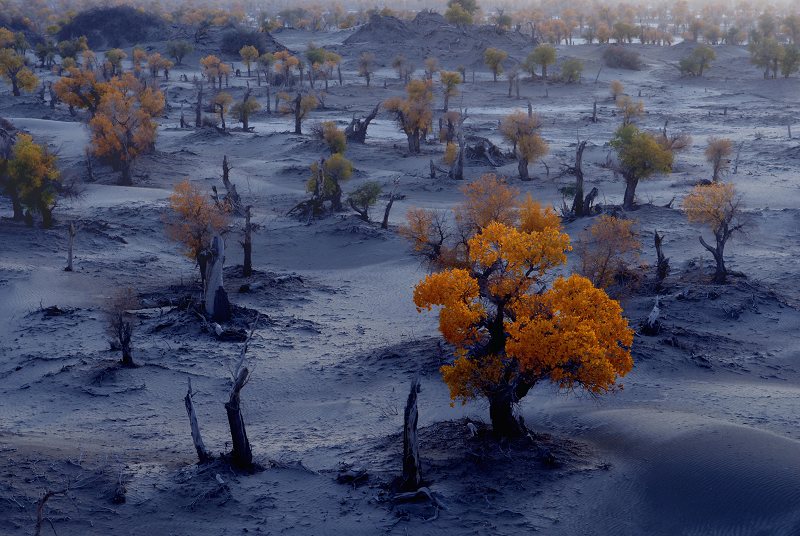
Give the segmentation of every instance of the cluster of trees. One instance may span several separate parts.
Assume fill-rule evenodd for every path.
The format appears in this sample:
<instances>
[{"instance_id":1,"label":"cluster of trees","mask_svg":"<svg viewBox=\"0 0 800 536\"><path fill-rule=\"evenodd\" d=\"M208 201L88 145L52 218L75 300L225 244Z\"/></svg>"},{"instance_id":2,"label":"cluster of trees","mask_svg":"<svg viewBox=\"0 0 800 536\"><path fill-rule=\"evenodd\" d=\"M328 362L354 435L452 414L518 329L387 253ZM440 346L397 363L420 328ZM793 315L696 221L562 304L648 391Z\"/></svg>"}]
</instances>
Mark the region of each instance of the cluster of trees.
<instances>
[{"instance_id":1,"label":"cluster of trees","mask_svg":"<svg viewBox=\"0 0 800 536\"><path fill-rule=\"evenodd\" d=\"M107 81L99 79L90 62L84 62L84 66L68 68L66 74L54 84L56 98L73 108L88 110L93 153L121 173L121 182L129 185L132 181L133 165L138 157L154 148L157 126L155 118L161 115L165 104L164 96L161 91L143 82L140 77L146 58L139 55L139 71L127 72L112 76Z\"/></svg>"},{"instance_id":2,"label":"cluster of trees","mask_svg":"<svg viewBox=\"0 0 800 536\"><path fill-rule=\"evenodd\" d=\"M394 116L399 126L407 136L408 149L411 154L420 154L420 144L432 127L433 112L432 108L433 96L433 85L431 80L411 80L406 86L406 98L398 97L392 97L384 102L384 109Z\"/></svg>"},{"instance_id":3,"label":"cluster of trees","mask_svg":"<svg viewBox=\"0 0 800 536\"><path fill-rule=\"evenodd\" d=\"M15 133L5 128L0 128L0 192L11 200L13 211L13 219L19 221L24 220L32 225L35 214L41 217L42 227L49 228L53 226L53 212L59 197L68 188L62 181L62 177L57 164L57 157L44 145L37 144L29 134Z\"/></svg>"},{"instance_id":4,"label":"cluster of trees","mask_svg":"<svg viewBox=\"0 0 800 536\"><path fill-rule=\"evenodd\" d=\"M0 27L0 79L4 80L11 85L13 96L20 96L22 91L31 92L38 86L38 79L29 67L25 54L29 46L23 33L19 32L15 33L4 27Z\"/></svg>"},{"instance_id":5,"label":"cluster of trees","mask_svg":"<svg viewBox=\"0 0 800 536\"><path fill-rule=\"evenodd\" d=\"M532 79L536 77L538 69L542 80L548 81L548 68L557 62L557 49L550 44L542 44L535 47L520 64L520 68L530 75ZM490 47L484 51L484 62L492 74L495 82L504 71L504 63L508 58L508 53L500 49ZM561 66L560 80L567 83L574 83L580 81L584 66L581 60L574 58L567 58ZM517 68L512 68L507 75L510 82L516 80L519 74Z\"/></svg>"}]
</instances>

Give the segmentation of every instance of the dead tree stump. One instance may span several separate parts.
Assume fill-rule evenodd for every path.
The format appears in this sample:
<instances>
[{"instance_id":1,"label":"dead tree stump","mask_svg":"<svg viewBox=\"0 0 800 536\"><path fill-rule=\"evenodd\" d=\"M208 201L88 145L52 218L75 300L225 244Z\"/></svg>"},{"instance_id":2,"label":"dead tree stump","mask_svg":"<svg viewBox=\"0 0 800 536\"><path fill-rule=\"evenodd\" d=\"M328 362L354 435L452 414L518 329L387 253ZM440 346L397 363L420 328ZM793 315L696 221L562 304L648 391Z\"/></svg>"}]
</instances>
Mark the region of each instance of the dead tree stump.
<instances>
[{"instance_id":1,"label":"dead tree stump","mask_svg":"<svg viewBox=\"0 0 800 536\"><path fill-rule=\"evenodd\" d=\"M249 374L247 367L242 367L237 375L229 397L229 401L225 403L225 407L229 424L232 442L231 463L234 466L248 471L252 469L252 450L247 435L240 407L240 394L241 390L247 382Z\"/></svg>"},{"instance_id":2,"label":"dead tree stump","mask_svg":"<svg viewBox=\"0 0 800 536\"><path fill-rule=\"evenodd\" d=\"M188 378L188 390L184 399L186 408L190 423L192 439L198 456L199 463L202 464L212 460L213 456L209 453L204 444L200 431L198 422L194 408L192 398L192 391L191 378Z\"/></svg>"},{"instance_id":3,"label":"dead tree stump","mask_svg":"<svg viewBox=\"0 0 800 536\"><path fill-rule=\"evenodd\" d=\"M345 130L345 135L348 142L364 144L365 142L368 127L372 120L374 120L378 113L381 105L379 102L368 115L362 119L358 119L354 116L350 123Z\"/></svg>"},{"instance_id":4,"label":"dead tree stump","mask_svg":"<svg viewBox=\"0 0 800 536\"><path fill-rule=\"evenodd\" d=\"M587 141L580 141L576 150L575 164L573 169L571 170L575 176L576 180L575 194L572 207L572 212L575 217L582 217L586 215L584 211L584 176L582 168L582 160Z\"/></svg>"},{"instance_id":5,"label":"dead tree stump","mask_svg":"<svg viewBox=\"0 0 800 536\"><path fill-rule=\"evenodd\" d=\"M403 472L401 484L401 490L406 491L415 491L420 488L422 482L419 453L417 429L418 419L417 396L420 391L419 379L415 378L412 382L410 392L407 401L404 414L403 449Z\"/></svg>"},{"instance_id":6,"label":"dead tree stump","mask_svg":"<svg viewBox=\"0 0 800 536\"><path fill-rule=\"evenodd\" d=\"M657 255L657 262L656 269L657 280L659 283L665 279L668 274L670 269L669 262L669 258L666 258L663 252L662 243L664 237L663 233L661 236L655 229L654 234L654 243Z\"/></svg>"},{"instance_id":7,"label":"dead tree stump","mask_svg":"<svg viewBox=\"0 0 800 536\"><path fill-rule=\"evenodd\" d=\"M218 235L213 238L211 249L211 257L208 263L206 279L206 287L204 296L205 300L205 311L215 322L224 322L230 320L231 315L230 304L223 286L224 246L224 242Z\"/></svg>"},{"instance_id":8,"label":"dead tree stump","mask_svg":"<svg viewBox=\"0 0 800 536\"><path fill-rule=\"evenodd\" d=\"M252 274L252 234L251 213L252 205L245 206L245 217L246 219L244 233L244 239L242 243L244 255L242 273L243 277L250 277Z\"/></svg>"},{"instance_id":9,"label":"dead tree stump","mask_svg":"<svg viewBox=\"0 0 800 536\"><path fill-rule=\"evenodd\" d=\"M393 188L389 195L389 199L385 208L384 216L381 225L381 229L388 229L388 225L390 213L394 202L397 198L397 191L399 184L399 178L395 178L393 182Z\"/></svg>"}]
</instances>

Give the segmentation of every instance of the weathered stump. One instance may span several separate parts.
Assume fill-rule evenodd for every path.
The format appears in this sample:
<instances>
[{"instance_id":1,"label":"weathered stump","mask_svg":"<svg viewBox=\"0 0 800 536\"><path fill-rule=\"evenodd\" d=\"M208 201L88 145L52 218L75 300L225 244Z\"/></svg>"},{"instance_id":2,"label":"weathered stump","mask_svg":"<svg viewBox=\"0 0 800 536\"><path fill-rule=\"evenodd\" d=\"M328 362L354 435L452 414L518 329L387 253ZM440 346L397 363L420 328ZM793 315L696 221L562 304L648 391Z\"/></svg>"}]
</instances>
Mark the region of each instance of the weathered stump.
<instances>
[{"instance_id":1,"label":"weathered stump","mask_svg":"<svg viewBox=\"0 0 800 536\"><path fill-rule=\"evenodd\" d=\"M213 459L213 457L208 451L205 446L201 435L197 418L194 408L192 398L192 391L191 378L188 378L188 390L184 399L187 412L189 418L193 443L197 452L199 463L203 464Z\"/></svg>"},{"instance_id":2,"label":"weathered stump","mask_svg":"<svg viewBox=\"0 0 800 536\"><path fill-rule=\"evenodd\" d=\"M230 394L229 401L225 403L225 407L229 424L232 442L231 463L234 466L248 471L252 469L252 450L246 432L245 426L240 407L240 392L246 383L249 375L248 369L244 367L240 369L236 378Z\"/></svg>"},{"instance_id":3,"label":"weathered stump","mask_svg":"<svg viewBox=\"0 0 800 536\"><path fill-rule=\"evenodd\" d=\"M230 304L223 286L224 246L224 242L218 235L213 238L211 249L211 256L206 270L205 309L207 315L217 322L224 322L230 320L231 315Z\"/></svg>"},{"instance_id":4,"label":"weathered stump","mask_svg":"<svg viewBox=\"0 0 800 536\"><path fill-rule=\"evenodd\" d=\"M407 401L404 414L403 449L403 471L401 485L401 489L405 491L414 491L420 488L422 481L419 453L417 429L418 419L417 396L420 391L419 379L415 378L412 382L410 392Z\"/></svg>"}]
</instances>

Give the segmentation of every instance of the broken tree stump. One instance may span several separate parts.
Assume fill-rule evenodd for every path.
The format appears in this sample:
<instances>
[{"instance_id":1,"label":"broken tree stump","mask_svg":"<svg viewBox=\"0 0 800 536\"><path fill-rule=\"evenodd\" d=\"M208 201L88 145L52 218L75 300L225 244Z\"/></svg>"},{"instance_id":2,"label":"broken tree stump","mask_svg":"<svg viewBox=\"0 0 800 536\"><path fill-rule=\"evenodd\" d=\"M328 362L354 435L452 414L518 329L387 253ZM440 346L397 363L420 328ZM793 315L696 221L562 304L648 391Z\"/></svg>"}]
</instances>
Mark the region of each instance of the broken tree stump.
<instances>
[{"instance_id":1,"label":"broken tree stump","mask_svg":"<svg viewBox=\"0 0 800 536\"><path fill-rule=\"evenodd\" d=\"M584 211L584 174L582 168L582 160L587 141L580 141L576 150L575 165L571 170L576 179L575 194L572 207L572 212L575 217L582 217L586 215Z\"/></svg>"},{"instance_id":2,"label":"broken tree stump","mask_svg":"<svg viewBox=\"0 0 800 536\"><path fill-rule=\"evenodd\" d=\"M663 252L662 243L664 235L660 235L656 229L654 232L654 243L657 255L657 268L656 272L657 276L657 280L659 283L665 279L668 274L670 269L669 262L669 258L666 258Z\"/></svg>"},{"instance_id":3,"label":"broken tree stump","mask_svg":"<svg viewBox=\"0 0 800 536\"><path fill-rule=\"evenodd\" d=\"M417 396L420 391L419 379L415 378L412 382L410 392L407 401L404 414L403 447L403 471L400 489L406 491L415 491L419 489L422 483L417 430L418 419Z\"/></svg>"},{"instance_id":4,"label":"broken tree stump","mask_svg":"<svg viewBox=\"0 0 800 536\"><path fill-rule=\"evenodd\" d=\"M252 234L251 213L252 205L245 206L245 219L246 217L244 239L242 243L244 254L242 276L245 277L250 277L252 274Z\"/></svg>"},{"instance_id":5,"label":"broken tree stump","mask_svg":"<svg viewBox=\"0 0 800 536\"><path fill-rule=\"evenodd\" d=\"M231 464L236 467L246 470L252 470L252 450L246 432L240 406L240 394L241 390L247 382L249 375L248 367L243 367L239 370L230 393L229 401L224 404L227 415L230 429L232 443Z\"/></svg>"},{"instance_id":6,"label":"broken tree stump","mask_svg":"<svg viewBox=\"0 0 800 536\"><path fill-rule=\"evenodd\" d=\"M217 235L213 238L210 255L207 267L207 274L205 279L206 287L204 295L205 301L205 311L215 322L222 322L230 320L231 316L231 311L230 304L223 286L224 246L224 242L221 237Z\"/></svg>"},{"instance_id":7,"label":"broken tree stump","mask_svg":"<svg viewBox=\"0 0 800 536\"><path fill-rule=\"evenodd\" d=\"M347 141L354 143L364 144L365 142L368 127L371 122L377 115L380 109L381 103L378 103L368 115L362 119L358 119L354 116L351 121L351 122L345 129L345 134Z\"/></svg>"},{"instance_id":8,"label":"broken tree stump","mask_svg":"<svg viewBox=\"0 0 800 536\"><path fill-rule=\"evenodd\" d=\"M188 390L184 399L187 412L190 422L192 440L197 452L199 464L202 464L212 460L213 456L209 453L204 444L200 431L198 422L194 408L192 398L193 395L192 390L191 379L189 376L188 381Z\"/></svg>"}]
</instances>

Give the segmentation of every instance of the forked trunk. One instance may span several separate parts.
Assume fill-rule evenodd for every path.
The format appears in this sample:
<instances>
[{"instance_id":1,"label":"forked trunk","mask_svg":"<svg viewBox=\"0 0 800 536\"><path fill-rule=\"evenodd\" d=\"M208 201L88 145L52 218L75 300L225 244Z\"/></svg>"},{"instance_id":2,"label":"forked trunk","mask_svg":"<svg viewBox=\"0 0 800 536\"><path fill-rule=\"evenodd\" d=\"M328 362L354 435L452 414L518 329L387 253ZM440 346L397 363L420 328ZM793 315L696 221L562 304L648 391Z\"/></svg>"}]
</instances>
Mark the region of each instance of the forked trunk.
<instances>
[{"instance_id":1,"label":"forked trunk","mask_svg":"<svg viewBox=\"0 0 800 536\"><path fill-rule=\"evenodd\" d=\"M246 470L252 470L252 450L247 436L244 422L240 407L240 391L247 382L249 371L244 367L240 370L230 394L229 401L224 404L228 419L232 442L231 463L234 466Z\"/></svg>"}]
</instances>

